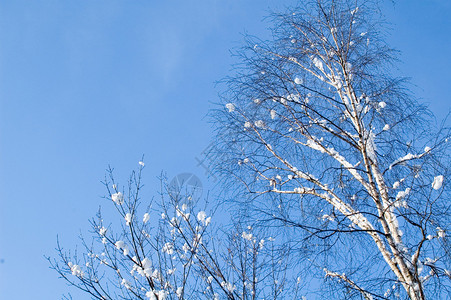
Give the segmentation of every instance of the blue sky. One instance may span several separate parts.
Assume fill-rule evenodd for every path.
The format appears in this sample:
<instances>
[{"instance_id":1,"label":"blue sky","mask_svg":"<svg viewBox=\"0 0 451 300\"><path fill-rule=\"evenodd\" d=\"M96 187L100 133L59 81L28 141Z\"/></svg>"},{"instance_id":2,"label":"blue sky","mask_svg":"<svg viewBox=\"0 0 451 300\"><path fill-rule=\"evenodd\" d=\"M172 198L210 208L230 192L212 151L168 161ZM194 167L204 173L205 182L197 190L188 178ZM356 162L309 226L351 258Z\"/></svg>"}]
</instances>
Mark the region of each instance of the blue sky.
<instances>
[{"instance_id":1,"label":"blue sky","mask_svg":"<svg viewBox=\"0 0 451 300\"><path fill-rule=\"evenodd\" d=\"M79 232L88 230L88 220L105 201L101 197L105 191L100 182L109 163L115 167L117 176L124 181L130 170L136 167L141 155L145 154L146 170L145 177L148 196L158 189L157 177L163 169L171 177L182 172L196 173L208 187L203 168L196 166L196 159L208 144L212 134L205 116L220 91L214 83L229 73L233 61L228 50L242 44L244 32L268 38L267 23L261 22L269 7L276 10L297 1L245 0L153 1L149 0L121 1L0 0L0 294L3 299L59 299L68 288L49 267L43 256L53 255L57 233L68 248L76 245ZM385 11L393 29L389 42L401 51L400 72L412 78L416 95L422 98L439 118L443 118L450 108L451 32L451 3L443 0L415 0L386 4ZM89 299L79 295L74 299Z\"/></svg>"}]
</instances>

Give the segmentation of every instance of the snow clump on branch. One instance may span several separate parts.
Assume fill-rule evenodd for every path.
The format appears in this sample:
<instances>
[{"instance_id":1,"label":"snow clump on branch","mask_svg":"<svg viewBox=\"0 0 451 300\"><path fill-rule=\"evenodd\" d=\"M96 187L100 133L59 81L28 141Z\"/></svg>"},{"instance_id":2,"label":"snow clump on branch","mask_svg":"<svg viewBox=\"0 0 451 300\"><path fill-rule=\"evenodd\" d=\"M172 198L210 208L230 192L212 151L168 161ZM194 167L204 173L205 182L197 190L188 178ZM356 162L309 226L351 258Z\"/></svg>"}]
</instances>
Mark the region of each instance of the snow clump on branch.
<instances>
[{"instance_id":1,"label":"snow clump on branch","mask_svg":"<svg viewBox=\"0 0 451 300\"><path fill-rule=\"evenodd\" d=\"M198 221L202 222L206 227L211 221L211 217L207 217L206 213L204 211L200 211L199 213L198 211L197 217Z\"/></svg>"},{"instance_id":2,"label":"snow clump on branch","mask_svg":"<svg viewBox=\"0 0 451 300\"><path fill-rule=\"evenodd\" d=\"M122 241L120 240L115 243L115 247L119 250L122 250L124 255L127 256L129 253L129 249L127 245Z\"/></svg>"},{"instance_id":3,"label":"snow clump on branch","mask_svg":"<svg viewBox=\"0 0 451 300\"><path fill-rule=\"evenodd\" d=\"M444 176L443 175L439 175L434 177L434 181L432 183L432 188L435 190L439 190L442 186L444 178Z\"/></svg>"},{"instance_id":4,"label":"snow clump on branch","mask_svg":"<svg viewBox=\"0 0 451 300\"><path fill-rule=\"evenodd\" d=\"M122 193L120 192L118 192L111 195L111 197L112 201L119 205L122 205L124 201L124 197Z\"/></svg>"},{"instance_id":5,"label":"snow clump on branch","mask_svg":"<svg viewBox=\"0 0 451 300\"><path fill-rule=\"evenodd\" d=\"M228 109L228 112L232 112L235 111L235 105L232 103L228 103L224 106Z\"/></svg>"},{"instance_id":6,"label":"snow clump on branch","mask_svg":"<svg viewBox=\"0 0 451 300\"><path fill-rule=\"evenodd\" d=\"M74 264L71 262L69 262L68 265L71 271L73 276L82 277L83 277L84 274L81 269L79 265L75 264Z\"/></svg>"},{"instance_id":7,"label":"snow clump on branch","mask_svg":"<svg viewBox=\"0 0 451 300\"><path fill-rule=\"evenodd\" d=\"M150 214L149 213L145 213L143 217L143 222L144 224L148 222L150 219Z\"/></svg>"}]
</instances>

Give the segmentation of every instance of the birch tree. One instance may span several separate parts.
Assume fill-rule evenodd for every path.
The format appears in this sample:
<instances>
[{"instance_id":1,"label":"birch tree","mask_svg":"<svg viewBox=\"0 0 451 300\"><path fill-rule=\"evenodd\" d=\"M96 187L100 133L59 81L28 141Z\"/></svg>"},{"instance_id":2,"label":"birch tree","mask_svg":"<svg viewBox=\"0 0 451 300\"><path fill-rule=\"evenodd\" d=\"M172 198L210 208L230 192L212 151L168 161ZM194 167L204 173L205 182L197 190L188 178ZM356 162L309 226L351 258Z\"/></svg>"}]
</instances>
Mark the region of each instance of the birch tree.
<instances>
[{"instance_id":1,"label":"birch tree","mask_svg":"<svg viewBox=\"0 0 451 300\"><path fill-rule=\"evenodd\" d=\"M431 114L409 91L407 80L397 77L395 64L398 53L385 42L385 26L377 1L343 0L337 1L319 0L300 3L301 7L273 17L273 40L267 41L249 38L247 46L236 53L241 60L235 75L225 80L228 88L222 96L223 104L211 114L217 130L216 145L210 153L215 162L216 172L221 173L225 184L240 184L248 196L238 204L247 206L251 218L265 226L285 226L299 230L291 241L308 243L311 250L312 274L318 269L329 283L339 284L343 289L321 289L332 298L397 299L443 299L450 296L450 245L447 235L450 229L449 172L449 129L444 124L437 126Z\"/></svg>"},{"instance_id":2,"label":"birch tree","mask_svg":"<svg viewBox=\"0 0 451 300\"><path fill-rule=\"evenodd\" d=\"M81 247L74 251L66 250L58 241L56 258L48 258L52 267L69 285L82 291L92 299L146 299L157 300L180 299L299 299L300 282L289 279L287 253L267 231L263 232L243 224L238 220L230 223L226 220L224 227L215 226L212 217L214 210L210 210L202 200L193 198L195 191L182 183L175 189L170 187L163 177L159 201L145 201L141 199L143 185L142 174L144 163L140 162L139 171L133 172L124 188L114 179L113 170L109 169L104 182L107 193L105 199L109 205L106 215L100 211L91 221L91 237L81 237ZM65 299L72 299L70 293Z\"/></svg>"}]
</instances>

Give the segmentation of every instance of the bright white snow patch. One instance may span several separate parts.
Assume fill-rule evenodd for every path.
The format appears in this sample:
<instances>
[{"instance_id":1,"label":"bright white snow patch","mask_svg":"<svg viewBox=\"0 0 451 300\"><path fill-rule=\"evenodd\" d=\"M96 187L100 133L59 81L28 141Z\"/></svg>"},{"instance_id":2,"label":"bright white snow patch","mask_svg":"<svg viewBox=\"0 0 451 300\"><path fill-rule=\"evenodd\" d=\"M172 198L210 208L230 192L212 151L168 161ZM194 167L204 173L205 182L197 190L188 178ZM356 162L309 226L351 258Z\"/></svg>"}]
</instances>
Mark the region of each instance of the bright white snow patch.
<instances>
[{"instance_id":1,"label":"bright white snow patch","mask_svg":"<svg viewBox=\"0 0 451 300\"><path fill-rule=\"evenodd\" d=\"M117 241L115 244L115 245L117 249L121 249L124 245L124 242L122 241Z\"/></svg>"},{"instance_id":2,"label":"bright white snow patch","mask_svg":"<svg viewBox=\"0 0 451 300\"><path fill-rule=\"evenodd\" d=\"M348 61L345 65L347 73L348 71L349 73L352 69L352 64L349 62Z\"/></svg>"},{"instance_id":3,"label":"bright white snow patch","mask_svg":"<svg viewBox=\"0 0 451 300\"><path fill-rule=\"evenodd\" d=\"M156 299L162 300L166 300L168 295L168 292L164 290L156 291L157 290L153 291L148 291L145 296L151 300L158 300ZM158 297L158 298L154 295L156 294Z\"/></svg>"},{"instance_id":4,"label":"bright white snow patch","mask_svg":"<svg viewBox=\"0 0 451 300\"><path fill-rule=\"evenodd\" d=\"M229 112L233 112L235 109L235 105L232 103L228 103L224 106L228 109Z\"/></svg>"},{"instance_id":5,"label":"bright white snow patch","mask_svg":"<svg viewBox=\"0 0 451 300\"><path fill-rule=\"evenodd\" d=\"M126 257L129 253L129 249L128 246L122 241L120 240L115 243L115 247L119 250L123 250L123 253Z\"/></svg>"},{"instance_id":6,"label":"bright white snow patch","mask_svg":"<svg viewBox=\"0 0 451 300\"><path fill-rule=\"evenodd\" d=\"M321 218L322 220L326 220L326 219L330 221L334 221L334 217L327 214L323 215Z\"/></svg>"},{"instance_id":7,"label":"bright white snow patch","mask_svg":"<svg viewBox=\"0 0 451 300\"><path fill-rule=\"evenodd\" d=\"M122 193L120 192L116 192L118 193L115 193L111 195L112 201L119 205L121 205L123 203L124 199L124 197Z\"/></svg>"},{"instance_id":8,"label":"bright white snow patch","mask_svg":"<svg viewBox=\"0 0 451 300\"><path fill-rule=\"evenodd\" d=\"M222 283L221 281L221 286L229 292L229 293L233 293L236 288L232 283L223 281Z\"/></svg>"},{"instance_id":9,"label":"bright white snow patch","mask_svg":"<svg viewBox=\"0 0 451 300\"><path fill-rule=\"evenodd\" d=\"M271 119L275 119L277 115L277 112L276 111L272 109L270 112Z\"/></svg>"},{"instance_id":10,"label":"bright white snow patch","mask_svg":"<svg viewBox=\"0 0 451 300\"><path fill-rule=\"evenodd\" d=\"M389 167L389 169L392 169L392 167L400 163L403 163L410 160L415 159L421 158L423 154L417 155L411 154L413 153L409 153L404 156L400 158L399 158L392 163Z\"/></svg>"},{"instance_id":11,"label":"bright white snow patch","mask_svg":"<svg viewBox=\"0 0 451 300\"><path fill-rule=\"evenodd\" d=\"M383 109L384 108L386 107L386 102L382 102L384 101L380 102L379 103L379 107Z\"/></svg>"},{"instance_id":12,"label":"bright white snow patch","mask_svg":"<svg viewBox=\"0 0 451 300\"><path fill-rule=\"evenodd\" d=\"M176 291L177 297L180 298L182 297L183 287L178 287Z\"/></svg>"},{"instance_id":13,"label":"bright white snow patch","mask_svg":"<svg viewBox=\"0 0 451 300\"><path fill-rule=\"evenodd\" d=\"M445 231L441 228L439 227L437 227L437 234L439 238L444 238L446 235Z\"/></svg>"},{"instance_id":14,"label":"bright white snow patch","mask_svg":"<svg viewBox=\"0 0 451 300\"><path fill-rule=\"evenodd\" d=\"M162 290L158 292L158 299L161 300L166 300L167 296L168 298L169 293L166 291Z\"/></svg>"},{"instance_id":15,"label":"bright white snow patch","mask_svg":"<svg viewBox=\"0 0 451 300\"><path fill-rule=\"evenodd\" d=\"M396 200L398 201L404 198L409 194L411 190L410 188L406 188L406 190L404 191L400 191L397 193Z\"/></svg>"},{"instance_id":16,"label":"bright white snow patch","mask_svg":"<svg viewBox=\"0 0 451 300\"><path fill-rule=\"evenodd\" d=\"M439 175L434 177L434 181L432 183L432 188L436 190L439 190L442 186L444 178L444 176L443 175Z\"/></svg>"},{"instance_id":17,"label":"bright white snow patch","mask_svg":"<svg viewBox=\"0 0 451 300\"><path fill-rule=\"evenodd\" d=\"M312 139L308 139L306 145L307 146L315 150L317 150L321 152L322 153L324 153L325 150L324 149L322 146Z\"/></svg>"},{"instance_id":18,"label":"bright white snow patch","mask_svg":"<svg viewBox=\"0 0 451 300\"><path fill-rule=\"evenodd\" d=\"M258 121L255 121L255 126L259 128L264 128L265 126L265 125L264 121L260 120L256 120Z\"/></svg>"},{"instance_id":19,"label":"bright white snow patch","mask_svg":"<svg viewBox=\"0 0 451 300\"><path fill-rule=\"evenodd\" d=\"M390 125L386 124L385 125L383 128L384 131L386 131L390 129Z\"/></svg>"},{"instance_id":20,"label":"bright white snow patch","mask_svg":"<svg viewBox=\"0 0 451 300\"><path fill-rule=\"evenodd\" d=\"M155 296L153 291L149 291L147 292L146 293L146 297L150 300L155 300L157 299L156 296Z\"/></svg>"},{"instance_id":21,"label":"bright white snow patch","mask_svg":"<svg viewBox=\"0 0 451 300\"><path fill-rule=\"evenodd\" d=\"M250 128L252 126L251 122L247 121L244 123L244 127L246 128Z\"/></svg>"},{"instance_id":22,"label":"bright white snow patch","mask_svg":"<svg viewBox=\"0 0 451 300\"><path fill-rule=\"evenodd\" d=\"M99 234L103 236L106 234L107 229L105 227L101 227L99 231Z\"/></svg>"},{"instance_id":23,"label":"bright white snow patch","mask_svg":"<svg viewBox=\"0 0 451 300\"><path fill-rule=\"evenodd\" d=\"M299 100L299 96L295 94L290 94L286 96L287 98L287 100L298 103L300 102Z\"/></svg>"},{"instance_id":24,"label":"bright white snow patch","mask_svg":"<svg viewBox=\"0 0 451 300\"><path fill-rule=\"evenodd\" d=\"M296 77L294 80L295 83L299 85L303 84L303 79Z\"/></svg>"},{"instance_id":25,"label":"bright white snow patch","mask_svg":"<svg viewBox=\"0 0 451 300\"><path fill-rule=\"evenodd\" d=\"M172 243L168 242L163 246L162 251L167 253L168 255L172 255L174 252L174 247Z\"/></svg>"},{"instance_id":26,"label":"bright white snow patch","mask_svg":"<svg viewBox=\"0 0 451 300\"><path fill-rule=\"evenodd\" d=\"M207 216L205 212L204 211L200 211L199 213L198 211L197 218L200 222L204 222L205 221Z\"/></svg>"},{"instance_id":27,"label":"bright white snow patch","mask_svg":"<svg viewBox=\"0 0 451 300\"><path fill-rule=\"evenodd\" d=\"M143 167L145 166L145 163L143 161L139 161L139 165Z\"/></svg>"},{"instance_id":28,"label":"bright white snow patch","mask_svg":"<svg viewBox=\"0 0 451 300\"><path fill-rule=\"evenodd\" d=\"M82 277L83 277L84 274L81 269L79 265L75 264L74 264L71 262L69 262L68 265L70 268L73 276Z\"/></svg>"},{"instance_id":29,"label":"bright white snow patch","mask_svg":"<svg viewBox=\"0 0 451 300\"><path fill-rule=\"evenodd\" d=\"M139 274L144 277L150 277L152 276L151 263L150 261L146 256L142 261L141 263L142 267L136 264L133 266L133 270L137 272ZM136 257L132 258L136 261Z\"/></svg>"},{"instance_id":30,"label":"bright white snow patch","mask_svg":"<svg viewBox=\"0 0 451 300\"><path fill-rule=\"evenodd\" d=\"M408 205L406 201L396 201L394 205L399 208L399 207L408 208Z\"/></svg>"},{"instance_id":31,"label":"bright white snow patch","mask_svg":"<svg viewBox=\"0 0 451 300\"><path fill-rule=\"evenodd\" d=\"M147 223L150 219L150 214L149 213L145 213L143 217L143 223Z\"/></svg>"},{"instance_id":32,"label":"bright white snow patch","mask_svg":"<svg viewBox=\"0 0 451 300\"><path fill-rule=\"evenodd\" d=\"M247 239L245 240L251 241L253 237L252 233L248 233L244 232L242 234L242 238Z\"/></svg>"},{"instance_id":33,"label":"bright white snow patch","mask_svg":"<svg viewBox=\"0 0 451 300\"><path fill-rule=\"evenodd\" d=\"M323 71L324 67L323 69L323 64L321 60L316 57L313 60L313 64L319 69Z\"/></svg>"},{"instance_id":34,"label":"bright white snow patch","mask_svg":"<svg viewBox=\"0 0 451 300\"><path fill-rule=\"evenodd\" d=\"M127 213L124 218L126 222L127 223L125 224L129 226L132 220L132 215L131 213Z\"/></svg>"}]
</instances>

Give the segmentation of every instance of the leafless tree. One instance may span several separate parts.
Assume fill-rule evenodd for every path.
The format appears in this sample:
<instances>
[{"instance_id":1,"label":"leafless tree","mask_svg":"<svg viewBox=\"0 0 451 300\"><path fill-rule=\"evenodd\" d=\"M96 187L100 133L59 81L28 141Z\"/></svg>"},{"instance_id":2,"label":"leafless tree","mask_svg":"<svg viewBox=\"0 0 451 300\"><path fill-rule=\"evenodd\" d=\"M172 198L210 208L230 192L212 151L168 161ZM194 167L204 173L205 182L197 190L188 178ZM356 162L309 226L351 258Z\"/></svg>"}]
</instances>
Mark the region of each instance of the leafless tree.
<instances>
[{"instance_id":1,"label":"leafless tree","mask_svg":"<svg viewBox=\"0 0 451 300\"><path fill-rule=\"evenodd\" d=\"M332 298L397 299L443 299L451 296L450 246L447 234L450 229L449 166L449 129L444 124L437 126L431 113L410 93L406 79L395 77L397 52L389 47L384 40L386 26L377 1L349 0L302 1L301 6L287 13L273 15L273 41L263 41L250 37L248 45L237 53L241 61L234 76L226 79L227 91L223 94L221 107L211 113L217 134L215 147L210 153L217 174L221 174L225 185L242 184L248 197L238 197L241 208L246 206L252 219L265 226L282 226L299 231L291 235L292 242L307 243L311 252L311 278L318 278L318 269L326 279L317 292Z\"/></svg>"},{"instance_id":2,"label":"leafless tree","mask_svg":"<svg viewBox=\"0 0 451 300\"><path fill-rule=\"evenodd\" d=\"M196 191L183 183L176 188L170 187L163 176L159 199L152 208L152 201L142 201L140 197L143 188L142 175L144 163L140 162L139 171L133 172L124 190L114 179L113 170L109 169L104 184L107 190L106 200L114 209L109 209L105 217L100 211L91 221L92 239L81 238L82 244L82 251L66 251L58 242L56 258L48 258L52 268L70 285L88 293L92 299L260 299L297 299L301 282L289 280L290 269L286 257L288 252L266 231L256 230L238 220L229 223L227 219L220 221L229 226L215 226L212 218L214 210L207 213L207 204L200 199L192 198Z\"/></svg>"}]
</instances>

